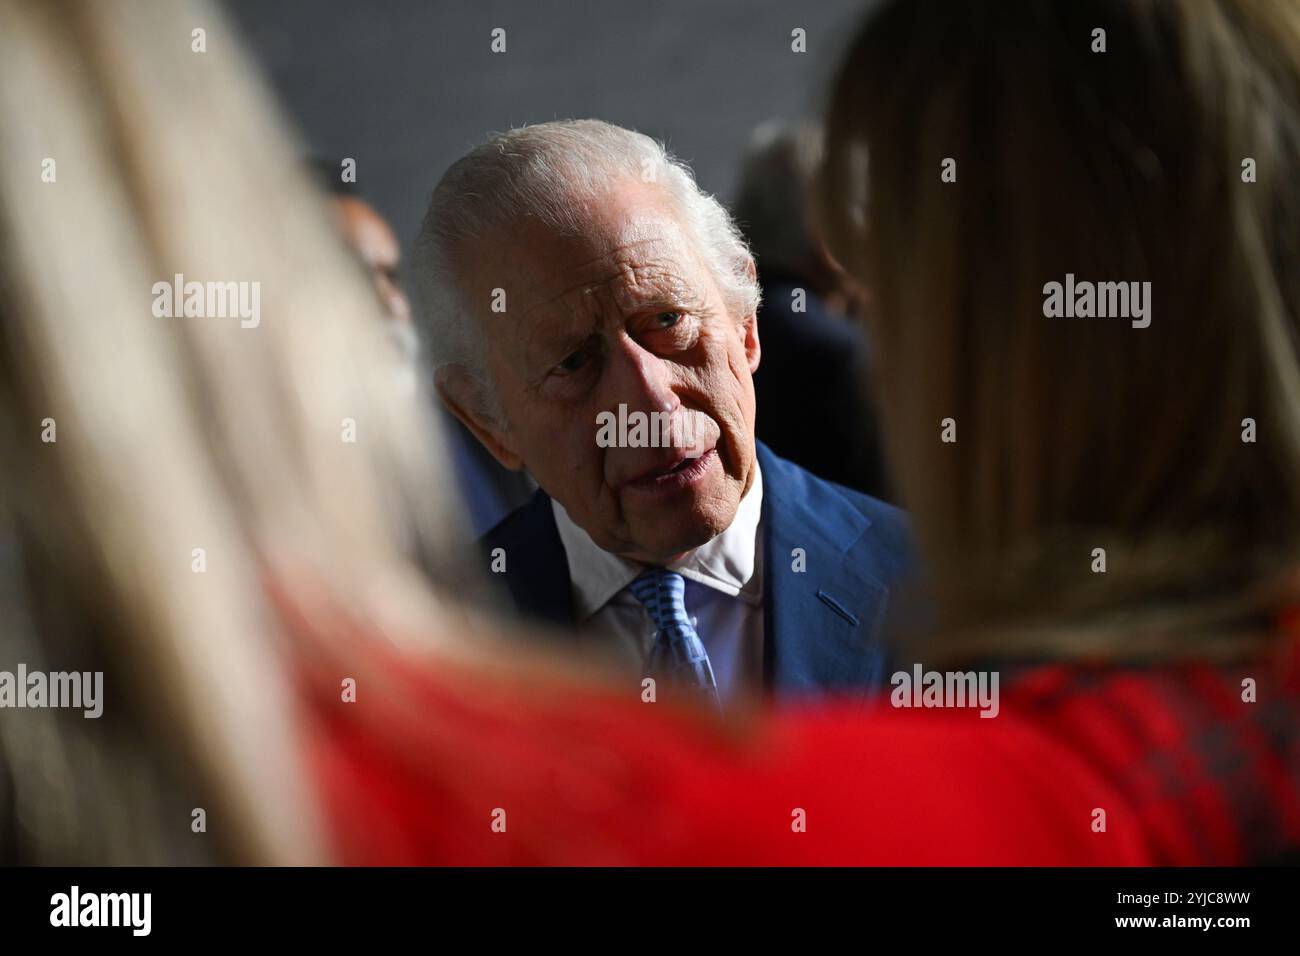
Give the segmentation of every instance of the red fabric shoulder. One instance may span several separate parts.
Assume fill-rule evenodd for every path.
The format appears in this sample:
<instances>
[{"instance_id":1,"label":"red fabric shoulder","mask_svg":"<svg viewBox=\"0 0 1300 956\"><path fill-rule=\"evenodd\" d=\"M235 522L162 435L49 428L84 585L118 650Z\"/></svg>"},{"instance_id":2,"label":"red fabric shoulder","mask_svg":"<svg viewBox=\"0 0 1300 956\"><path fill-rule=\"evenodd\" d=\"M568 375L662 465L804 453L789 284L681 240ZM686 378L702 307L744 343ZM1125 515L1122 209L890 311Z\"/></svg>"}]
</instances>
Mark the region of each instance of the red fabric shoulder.
<instances>
[{"instance_id":1,"label":"red fabric shoulder","mask_svg":"<svg viewBox=\"0 0 1300 956\"><path fill-rule=\"evenodd\" d=\"M342 703L336 691L312 698L315 717L312 757L343 861L351 864L1008 865L1125 865L1151 862L1130 808L1106 780L1067 748L1013 714L982 720L975 712L872 710L831 702L814 710L767 715L740 730L579 686L526 687L448 664L423 667L404 661L392 691L368 702ZM1105 830L1093 826L1098 808L1105 811Z\"/></svg>"}]
</instances>

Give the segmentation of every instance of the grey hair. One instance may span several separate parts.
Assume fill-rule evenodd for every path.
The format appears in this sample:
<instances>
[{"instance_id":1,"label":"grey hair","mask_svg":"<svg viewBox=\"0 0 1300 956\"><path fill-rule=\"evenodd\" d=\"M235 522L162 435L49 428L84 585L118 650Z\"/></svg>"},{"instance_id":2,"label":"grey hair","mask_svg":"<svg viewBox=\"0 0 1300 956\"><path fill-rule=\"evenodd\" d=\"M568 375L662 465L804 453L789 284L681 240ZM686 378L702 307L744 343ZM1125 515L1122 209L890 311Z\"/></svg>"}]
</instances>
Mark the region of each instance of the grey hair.
<instances>
[{"instance_id":1,"label":"grey hair","mask_svg":"<svg viewBox=\"0 0 1300 956\"><path fill-rule=\"evenodd\" d=\"M412 255L417 323L434 370L458 364L477 379L491 401L485 347L476 309L466 301L459 274L460 254L466 242L532 217L562 234L579 234L584 228L584 209L590 201L607 194L618 180L659 181L675 205L682 224L722 290L727 306L735 317L749 316L758 307L759 291L747 243L723 204L699 188L691 170L651 137L598 120L566 120L528 126L496 134L454 163L434 188Z\"/></svg>"}]
</instances>

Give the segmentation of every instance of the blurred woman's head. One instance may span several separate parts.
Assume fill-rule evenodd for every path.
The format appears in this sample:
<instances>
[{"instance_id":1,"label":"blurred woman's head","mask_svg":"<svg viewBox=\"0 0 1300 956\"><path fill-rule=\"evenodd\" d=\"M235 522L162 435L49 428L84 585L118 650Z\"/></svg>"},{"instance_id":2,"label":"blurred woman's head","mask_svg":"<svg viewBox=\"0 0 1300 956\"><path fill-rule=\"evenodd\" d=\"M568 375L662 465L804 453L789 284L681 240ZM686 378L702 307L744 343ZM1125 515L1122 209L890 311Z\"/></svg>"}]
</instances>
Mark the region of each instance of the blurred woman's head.
<instances>
[{"instance_id":1,"label":"blurred woman's head","mask_svg":"<svg viewBox=\"0 0 1300 956\"><path fill-rule=\"evenodd\" d=\"M403 389L402 358L384 335L379 306L366 278L345 250L224 20L206 5L0 0L0 420L3 460L0 668L105 672L104 717L86 721L80 711L8 710L0 723L0 856L32 862L134 863L212 858L309 861L321 852L313 795L305 782L281 627L264 596L264 577L308 579L321 597L316 608L343 608L353 621L420 613L419 567L440 558L420 546L436 528L452 561L459 542L446 476L431 454L432 425ZM261 291L258 322L225 315L159 317L155 287L183 281L253 284ZM206 53L191 49L194 27L206 29ZM198 807L206 811L207 834L191 830Z\"/></svg>"},{"instance_id":2,"label":"blurred woman's head","mask_svg":"<svg viewBox=\"0 0 1300 956\"><path fill-rule=\"evenodd\" d=\"M877 380L899 487L914 517L951 625L987 630L1000 651L1022 650L1104 655L1236 652L1279 603L1295 602L1300 519L1300 378L1295 335L1300 306L1300 180L1300 6L1269 0L1106 0L1049 4L1026 0L911 0L882 3L870 16L840 73L831 104L821 215L837 258L870 285ZM1150 283L1149 319L1049 316L1048 283Z\"/></svg>"}]
</instances>

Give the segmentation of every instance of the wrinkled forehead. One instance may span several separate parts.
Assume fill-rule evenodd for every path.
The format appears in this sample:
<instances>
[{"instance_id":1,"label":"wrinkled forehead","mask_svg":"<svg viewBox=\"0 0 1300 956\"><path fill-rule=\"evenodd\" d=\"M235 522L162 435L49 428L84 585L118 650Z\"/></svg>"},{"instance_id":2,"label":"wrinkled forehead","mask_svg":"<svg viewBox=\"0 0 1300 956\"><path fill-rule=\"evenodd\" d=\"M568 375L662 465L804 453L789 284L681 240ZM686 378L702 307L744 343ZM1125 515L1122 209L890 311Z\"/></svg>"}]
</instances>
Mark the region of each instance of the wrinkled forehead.
<instances>
[{"instance_id":1,"label":"wrinkled forehead","mask_svg":"<svg viewBox=\"0 0 1300 956\"><path fill-rule=\"evenodd\" d=\"M597 299L626 311L640 306L645 298L686 292L706 278L703 263L672 202L660 190L627 190L596 202L586 203L575 213L576 229L559 231L535 219L528 219L479 239L468 248L470 292L482 302L489 302L498 289L505 291L505 312L517 319L533 322L554 311L569 312L577 305Z\"/></svg>"}]
</instances>

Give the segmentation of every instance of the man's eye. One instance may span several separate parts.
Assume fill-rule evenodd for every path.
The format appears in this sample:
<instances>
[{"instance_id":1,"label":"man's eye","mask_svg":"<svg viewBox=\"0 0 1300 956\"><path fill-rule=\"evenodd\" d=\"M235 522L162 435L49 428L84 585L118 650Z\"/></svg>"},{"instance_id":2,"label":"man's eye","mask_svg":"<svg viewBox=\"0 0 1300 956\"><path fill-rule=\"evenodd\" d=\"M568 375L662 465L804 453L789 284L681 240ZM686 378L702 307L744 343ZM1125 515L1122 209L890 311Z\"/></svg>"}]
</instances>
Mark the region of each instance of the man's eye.
<instances>
[{"instance_id":1,"label":"man's eye","mask_svg":"<svg viewBox=\"0 0 1300 956\"><path fill-rule=\"evenodd\" d=\"M683 316L681 312L677 311L665 311L656 316L655 323L661 329L671 328L679 323Z\"/></svg>"},{"instance_id":2,"label":"man's eye","mask_svg":"<svg viewBox=\"0 0 1300 956\"><path fill-rule=\"evenodd\" d=\"M581 369L588 361L590 357L586 351L581 350L571 353L553 367L553 372L560 375L569 375Z\"/></svg>"}]
</instances>

